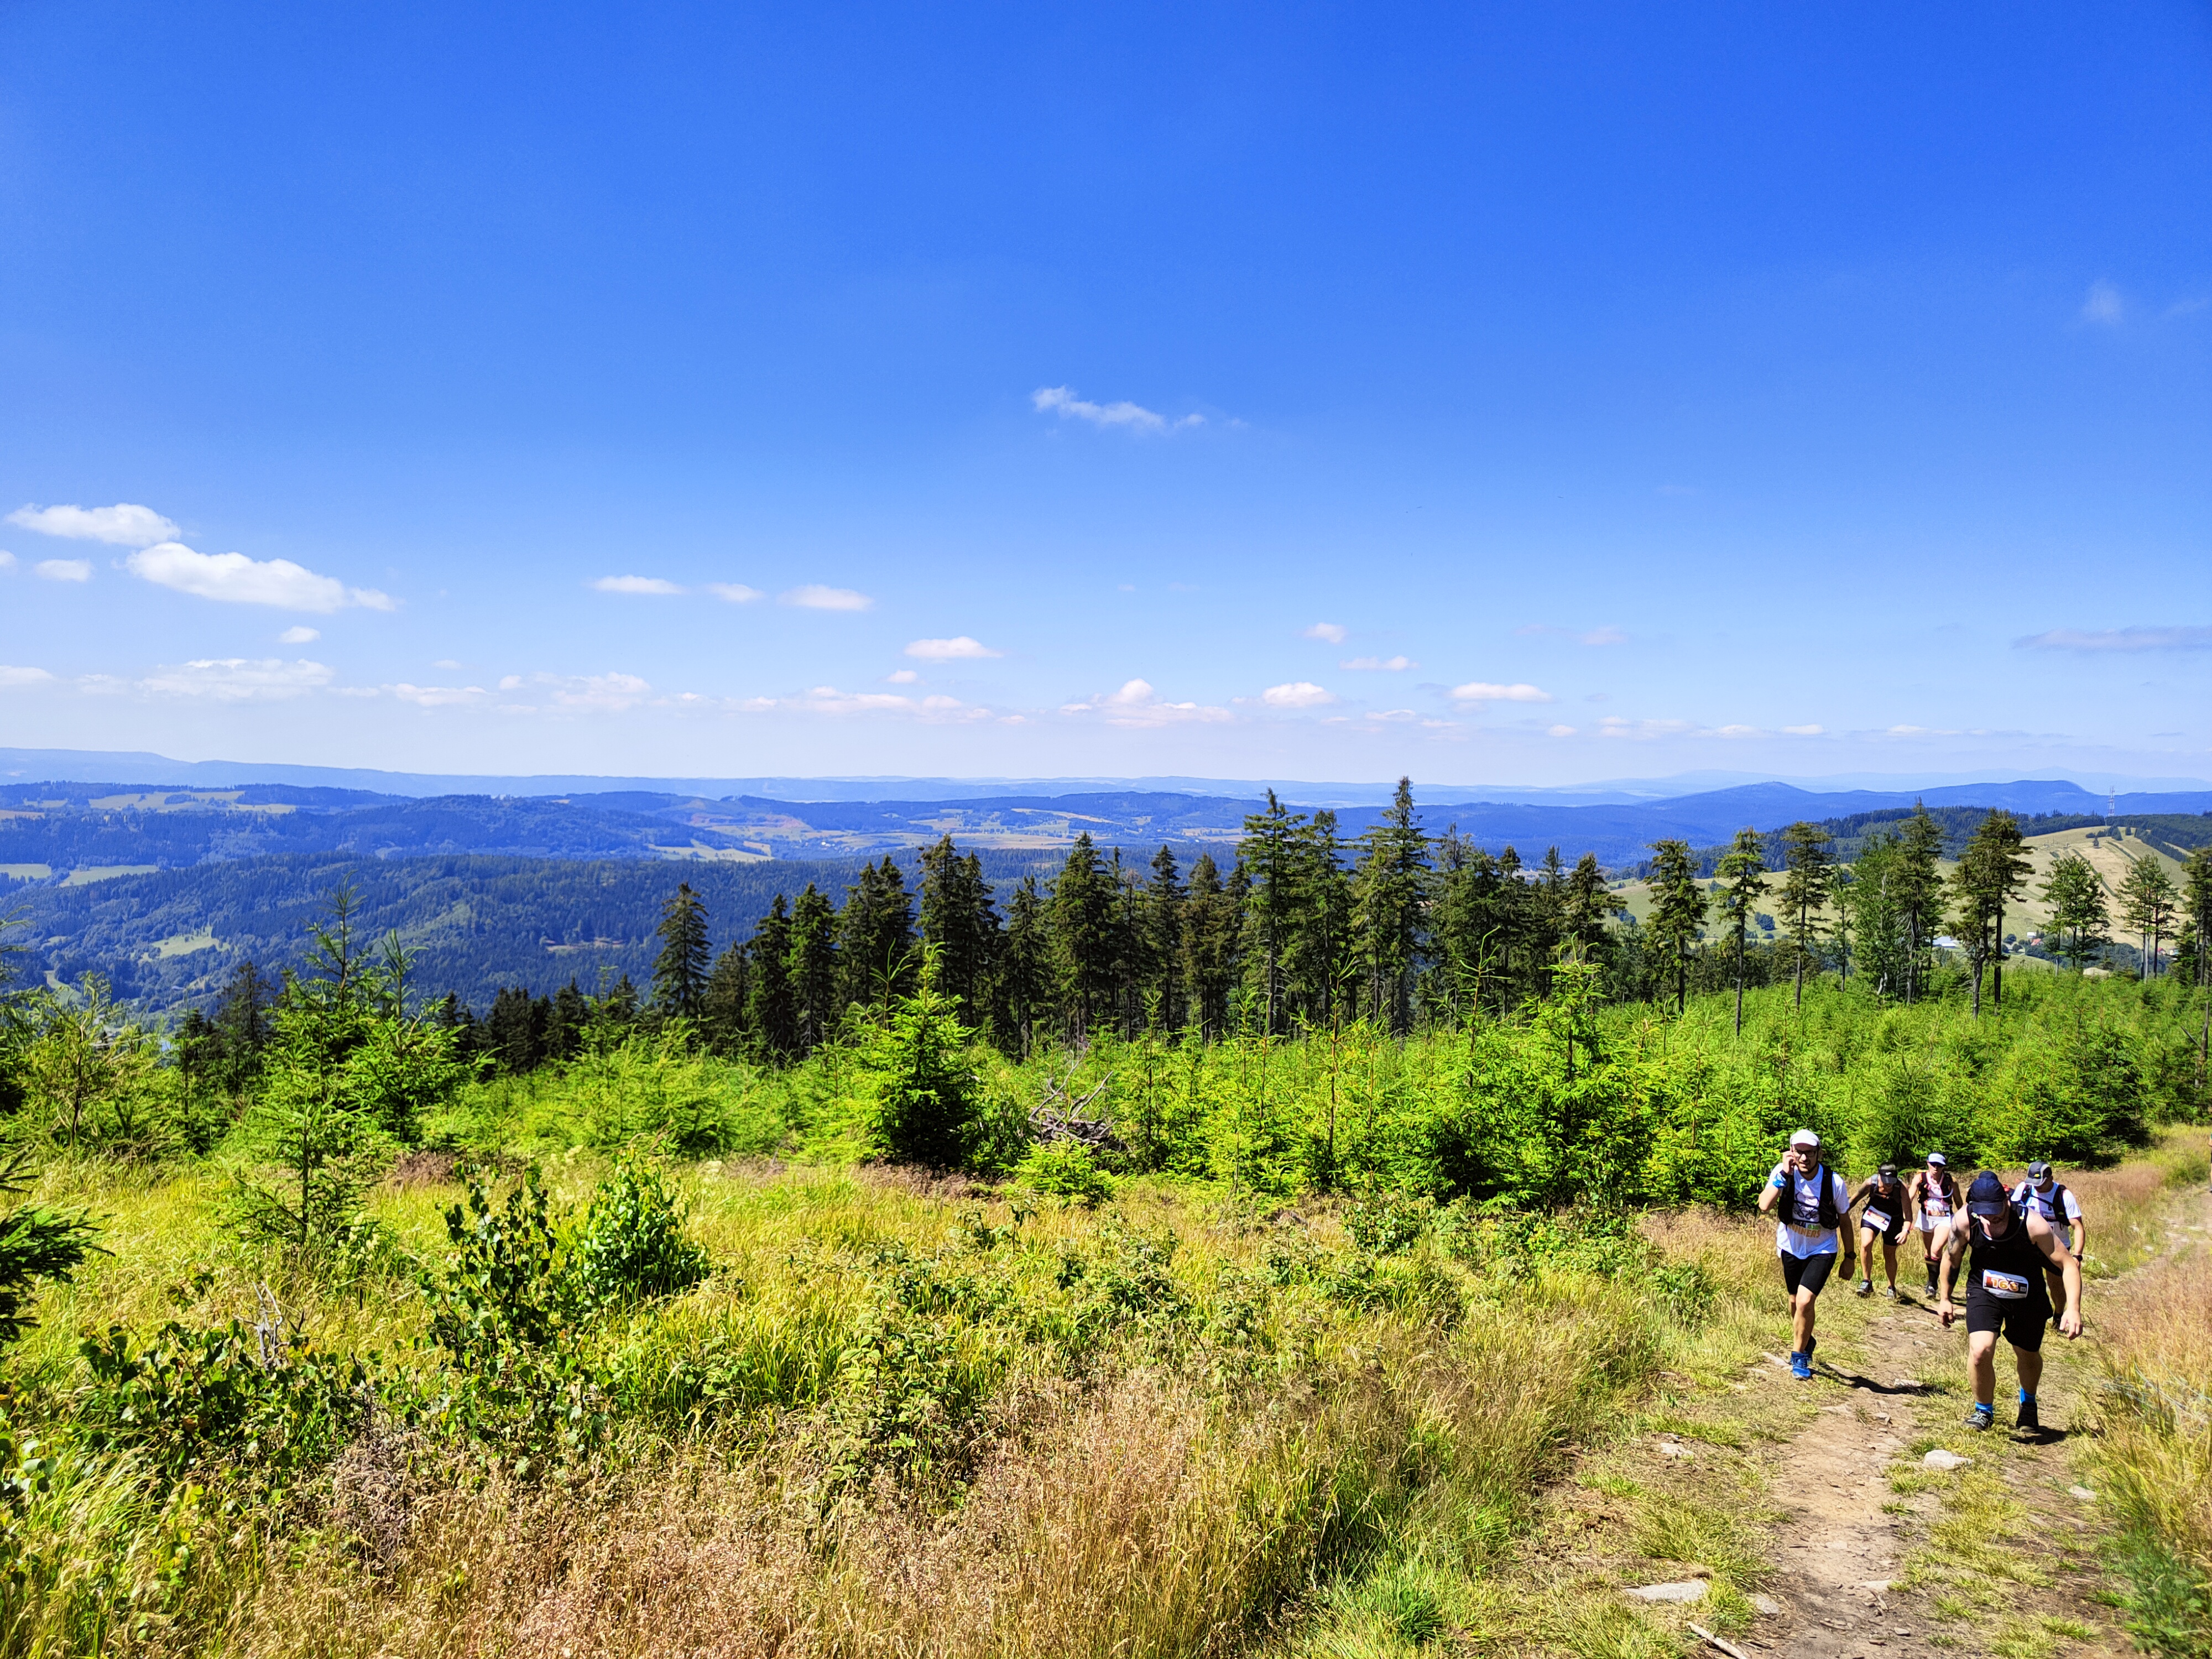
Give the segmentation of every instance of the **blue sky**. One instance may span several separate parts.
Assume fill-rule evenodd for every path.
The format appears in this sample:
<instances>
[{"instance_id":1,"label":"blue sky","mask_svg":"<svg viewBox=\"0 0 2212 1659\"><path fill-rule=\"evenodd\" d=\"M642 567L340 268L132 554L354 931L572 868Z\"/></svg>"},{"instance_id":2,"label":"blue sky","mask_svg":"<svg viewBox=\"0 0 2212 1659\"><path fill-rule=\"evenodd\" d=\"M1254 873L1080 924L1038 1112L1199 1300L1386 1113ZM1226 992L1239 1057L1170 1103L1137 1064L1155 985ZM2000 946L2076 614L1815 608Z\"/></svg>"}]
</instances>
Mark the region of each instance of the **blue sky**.
<instances>
[{"instance_id":1,"label":"blue sky","mask_svg":"<svg viewBox=\"0 0 2212 1659\"><path fill-rule=\"evenodd\" d=\"M425 769L693 774L1193 775L1542 783L1688 770L2212 777L2212 24L2202 6L751 8L140 6L23 0L0 9L0 743Z\"/></svg>"}]
</instances>

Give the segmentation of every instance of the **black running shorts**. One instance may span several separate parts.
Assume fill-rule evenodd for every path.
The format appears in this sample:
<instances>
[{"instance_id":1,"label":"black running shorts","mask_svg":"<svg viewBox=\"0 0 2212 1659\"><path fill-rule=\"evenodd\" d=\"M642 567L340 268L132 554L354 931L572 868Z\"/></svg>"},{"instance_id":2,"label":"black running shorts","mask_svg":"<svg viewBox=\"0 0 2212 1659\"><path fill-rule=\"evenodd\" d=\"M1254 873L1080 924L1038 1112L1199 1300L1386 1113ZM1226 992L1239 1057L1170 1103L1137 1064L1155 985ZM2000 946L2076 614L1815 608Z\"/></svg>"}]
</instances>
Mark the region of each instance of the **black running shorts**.
<instances>
[{"instance_id":1,"label":"black running shorts","mask_svg":"<svg viewBox=\"0 0 2212 1659\"><path fill-rule=\"evenodd\" d=\"M1838 1259L1837 1253L1831 1252L1806 1257L1781 1254L1779 1257L1786 1288L1793 1297L1802 1287L1817 1297L1824 1286Z\"/></svg>"},{"instance_id":2,"label":"black running shorts","mask_svg":"<svg viewBox=\"0 0 2212 1659\"><path fill-rule=\"evenodd\" d=\"M1966 1328L1971 1333L1991 1332L2000 1334L2011 1346L2023 1352L2039 1352L2052 1311L2040 1273L2033 1275L2033 1291L2027 1297L2017 1299L2001 1298L1991 1294L1978 1282L1969 1284L1966 1305Z\"/></svg>"}]
</instances>

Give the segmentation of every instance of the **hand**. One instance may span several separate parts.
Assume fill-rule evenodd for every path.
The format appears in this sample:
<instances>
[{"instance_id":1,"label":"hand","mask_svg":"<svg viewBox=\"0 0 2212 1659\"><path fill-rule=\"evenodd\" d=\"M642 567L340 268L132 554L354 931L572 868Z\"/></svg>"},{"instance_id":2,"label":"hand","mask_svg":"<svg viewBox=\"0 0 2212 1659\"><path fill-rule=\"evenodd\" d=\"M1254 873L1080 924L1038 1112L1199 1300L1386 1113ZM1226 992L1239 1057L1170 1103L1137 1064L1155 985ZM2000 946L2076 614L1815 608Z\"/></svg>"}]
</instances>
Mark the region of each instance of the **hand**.
<instances>
[{"instance_id":1,"label":"hand","mask_svg":"<svg viewBox=\"0 0 2212 1659\"><path fill-rule=\"evenodd\" d=\"M1803 1167L1802 1164L1800 1155L1796 1149L1792 1148L1786 1152L1784 1165L1784 1169L1793 1174L1802 1173Z\"/></svg>"},{"instance_id":2,"label":"hand","mask_svg":"<svg viewBox=\"0 0 2212 1659\"><path fill-rule=\"evenodd\" d=\"M1953 1325L1956 1317L1956 1310L1946 1294L1939 1302L1936 1311L1942 1325L1947 1330Z\"/></svg>"},{"instance_id":3,"label":"hand","mask_svg":"<svg viewBox=\"0 0 2212 1659\"><path fill-rule=\"evenodd\" d=\"M2082 1324L2079 1312L2069 1307L2061 1316L2058 1322L2058 1328L2062 1334L2070 1340L2077 1339L2081 1334Z\"/></svg>"}]
</instances>

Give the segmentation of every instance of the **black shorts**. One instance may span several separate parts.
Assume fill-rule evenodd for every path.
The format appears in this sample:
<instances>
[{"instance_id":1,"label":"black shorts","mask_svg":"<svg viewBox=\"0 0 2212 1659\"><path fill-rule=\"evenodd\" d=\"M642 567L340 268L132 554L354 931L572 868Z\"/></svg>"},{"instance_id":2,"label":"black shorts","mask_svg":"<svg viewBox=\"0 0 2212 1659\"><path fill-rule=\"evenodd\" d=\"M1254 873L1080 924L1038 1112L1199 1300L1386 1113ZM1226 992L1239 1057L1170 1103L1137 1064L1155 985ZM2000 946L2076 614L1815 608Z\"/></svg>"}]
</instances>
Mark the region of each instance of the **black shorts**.
<instances>
[{"instance_id":1,"label":"black shorts","mask_svg":"<svg viewBox=\"0 0 2212 1659\"><path fill-rule=\"evenodd\" d=\"M2033 1352L2039 1350L2052 1310L2045 1290L2045 1282L2039 1272L2033 1276L2033 1294L2021 1299L1999 1298L1989 1293L1979 1283L1969 1284L1966 1304L1966 1328L1969 1333L1996 1332L2017 1350Z\"/></svg>"},{"instance_id":2,"label":"black shorts","mask_svg":"<svg viewBox=\"0 0 2212 1659\"><path fill-rule=\"evenodd\" d=\"M1883 1242L1892 1246L1901 1244L1910 1224L1908 1218L1901 1214L1893 1218L1889 1228L1879 1235ZM1865 1212L1862 1211L1862 1231L1865 1226Z\"/></svg>"},{"instance_id":3,"label":"black shorts","mask_svg":"<svg viewBox=\"0 0 2212 1659\"><path fill-rule=\"evenodd\" d=\"M1824 1286L1838 1259L1837 1253L1829 1252L1804 1258L1780 1253L1779 1258L1786 1288L1793 1297L1802 1288L1817 1297Z\"/></svg>"}]
</instances>

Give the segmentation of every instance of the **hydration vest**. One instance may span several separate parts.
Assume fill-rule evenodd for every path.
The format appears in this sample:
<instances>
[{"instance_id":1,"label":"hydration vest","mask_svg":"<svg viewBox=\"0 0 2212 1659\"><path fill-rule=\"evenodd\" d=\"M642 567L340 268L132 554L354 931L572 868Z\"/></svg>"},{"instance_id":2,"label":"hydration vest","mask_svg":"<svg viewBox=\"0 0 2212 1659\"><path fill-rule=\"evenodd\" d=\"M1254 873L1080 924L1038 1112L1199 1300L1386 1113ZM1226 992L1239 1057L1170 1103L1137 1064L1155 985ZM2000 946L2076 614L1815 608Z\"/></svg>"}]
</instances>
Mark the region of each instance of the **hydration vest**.
<instances>
[{"instance_id":1,"label":"hydration vest","mask_svg":"<svg viewBox=\"0 0 2212 1659\"><path fill-rule=\"evenodd\" d=\"M2024 1221L2017 1221L2002 1240L1989 1235L1984 1218L1971 1218L1969 1285L2002 1301L2048 1302L2045 1277L2047 1261L2028 1237Z\"/></svg>"},{"instance_id":2,"label":"hydration vest","mask_svg":"<svg viewBox=\"0 0 2212 1659\"><path fill-rule=\"evenodd\" d=\"M1815 1226L1823 1231L1836 1231L1839 1223L1839 1212L1834 1201L1835 1180L1822 1162L1809 1178L1815 1183L1816 1198L1812 1217L1808 1217L1796 1183L1809 1179L1803 1176L1791 1176L1793 1185L1790 1193L1790 1224L1802 1231L1809 1231Z\"/></svg>"},{"instance_id":3,"label":"hydration vest","mask_svg":"<svg viewBox=\"0 0 2212 1659\"><path fill-rule=\"evenodd\" d=\"M1938 1215L1948 1216L1957 1212L1958 1195L1956 1185L1947 1170L1942 1188L1923 1176L1921 1201L1923 1208Z\"/></svg>"},{"instance_id":4,"label":"hydration vest","mask_svg":"<svg viewBox=\"0 0 2212 1659\"><path fill-rule=\"evenodd\" d=\"M2054 1182L2047 1199L2032 1182L2024 1182L2021 1191L2015 1194L2014 1211L2025 1221L2029 1206L2033 1205L2055 1230L2070 1230L2070 1221L2064 1206L2068 1191L2063 1183Z\"/></svg>"}]
</instances>

